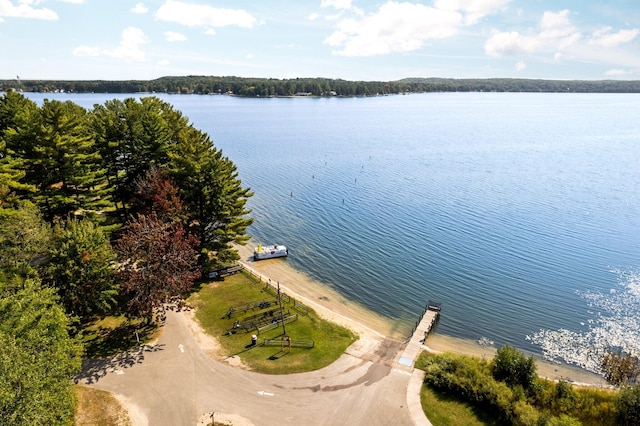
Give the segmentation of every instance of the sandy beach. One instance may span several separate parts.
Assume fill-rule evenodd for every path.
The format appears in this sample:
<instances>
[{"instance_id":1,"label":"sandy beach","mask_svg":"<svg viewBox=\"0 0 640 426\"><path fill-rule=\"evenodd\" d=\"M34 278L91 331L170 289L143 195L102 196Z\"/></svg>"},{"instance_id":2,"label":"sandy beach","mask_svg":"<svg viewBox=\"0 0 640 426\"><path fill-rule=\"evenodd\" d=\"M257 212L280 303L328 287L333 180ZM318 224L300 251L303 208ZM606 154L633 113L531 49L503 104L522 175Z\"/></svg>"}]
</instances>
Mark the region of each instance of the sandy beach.
<instances>
[{"instance_id":1,"label":"sandy beach","mask_svg":"<svg viewBox=\"0 0 640 426\"><path fill-rule=\"evenodd\" d=\"M246 269L275 285L279 283L282 291L313 308L321 317L349 328L361 336L376 339L392 338L401 339L407 337L395 326L393 321L379 315L344 297L332 289L330 283L322 283L295 269L283 258L253 262L253 249L256 244L251 242L244 246L237 246L241 261ZM451 352L476 356L491 359L495 354L497 348L482 346L475 341L432 333L424 344L427 349L436 352ZM600 376L570 365L553 363L537 358L537 371L540 376L553 380L563 379L578 384L597 386L605 386L607 382ZM442 315L446 317L446 307Z\"/></svg>"}]
</instances>

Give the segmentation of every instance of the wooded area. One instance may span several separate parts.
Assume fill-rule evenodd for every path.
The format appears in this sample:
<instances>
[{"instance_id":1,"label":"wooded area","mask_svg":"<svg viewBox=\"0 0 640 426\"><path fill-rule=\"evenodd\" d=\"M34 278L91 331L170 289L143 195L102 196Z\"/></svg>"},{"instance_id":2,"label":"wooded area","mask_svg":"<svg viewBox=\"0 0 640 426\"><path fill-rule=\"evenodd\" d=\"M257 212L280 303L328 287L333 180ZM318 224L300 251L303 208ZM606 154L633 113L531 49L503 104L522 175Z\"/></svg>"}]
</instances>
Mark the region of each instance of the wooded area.
<instances>
[{"instance_id":1,"label":"wooded area","mask_svg":"<svg viewBox=\"0 0 640 426\"><path fill-rule=\"evenodd\" d=\"M81 93L159 93L182 94L229 94L252 97L305 96L337 96L342 97L437 92L535 92L620 93L640 93L640 80L558 80L495 78L487 79L419 78L410 78L393 81L350 81L339 79L317 78L275 79L259 78L248 78L229 76L169 76L151 80L136 80L114 81L99 80L77 81L51 80L0 80L0 90L14 89L29 92L54 92L59 91Z\"/></svg>"},{"instance_id":2,"label":"wooded area","mask_svg":"<svg viewBox=\"0 0 640 426\"><path fill-rule=\"evenodd\" d=\"M80 332L85 324L98 316L122 314L152 322L163 302L180 300L206 270L239 258L230 243L244 243L249 237L246 232L252 221L244 204L252 193L242 186L234 164L217 149L206 134L189 125L187 118L157 97L109 101L89 111L69 101L44 101L41 106L12 90L0 98L0 419L2 424L70 424L75 408L71 377L78 372L83 351Z\"/></svg>"}]
</instances>

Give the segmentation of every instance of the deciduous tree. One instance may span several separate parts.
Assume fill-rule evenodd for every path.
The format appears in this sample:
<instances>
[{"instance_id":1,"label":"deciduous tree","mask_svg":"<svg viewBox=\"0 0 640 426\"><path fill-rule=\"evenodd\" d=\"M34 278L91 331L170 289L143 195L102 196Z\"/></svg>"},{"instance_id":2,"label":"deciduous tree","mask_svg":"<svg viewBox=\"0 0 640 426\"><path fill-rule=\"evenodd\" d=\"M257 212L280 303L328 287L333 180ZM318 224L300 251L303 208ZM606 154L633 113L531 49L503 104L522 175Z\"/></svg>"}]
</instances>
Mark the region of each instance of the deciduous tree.
<instances>
[{"instance_id":1,"label":"deciduous tree","mask_svg":"<svg viewBox=\"0 0 640 426\"><path fill-rule=\"evenodd\" d=\"M621 390L617 401L618 417L618 425L623 426L636 426L640 424L640 385L630 386L625 387Z\"/></svg>"},{"instance_id":2,"label":"deciduous tree","mask_svg":"<svg viewBox=\"0 0 640 426\"><path fill-rule=\"evenodd\" d=\"M36 282L30 280L14 283L0 272L0 422L4 425L59 425L71 423L75 410L75 397L71 378L80 369L82 346L78 341L70 337L67 330L68 320L60 306L56 304L54 290L42 287Z\"/></svg>"},{"instance_id":3,"label":"deciduous tree","mask_svg":"<svg viewBox=\"0 0 640 426\"><path fill-rule=\"evenodd\" d=\"M185 213L185 209L179 194L179 189L173 181L166 170L153 165L143 176L135 181L135 194L130 202L131 208L131 213L135 215L138 214L148 215L154 212L161 220L173 222L183 222Z\"/></svg>"},{"instance_id":4,"label":"deciduous tree","mask_svg":"<svg viewBox=\"0 0 640 426\"><path fill-rule=\"evenodd\" d=\"M123 293L128 298L128 310L131 314L143 316L151 323L154 309L171 297L179 296L191 288L194 280L200 276L197 265L196 238L189 234L180 223L160 220L154 212L148 216L139 215L126 226L122 235L115 246L120 264L118 274Z\"/></svg>"},{"instance_id":5,"label":"deciduous tree","mask_svg":"<svg viewBox=\"0 0 640 426\"><path fill-rule=\"evenodd\" d=\"M640 359L637 357L627 353L623 353L620 349L614 351L610 351L602 358L601 369L607 382L616 386L623 385L629 383L635 383L640 373Z\"/></svg>"},{"instance_id":6,"label":"deciduous tree","mask_svg":"<svg viewBox=\"0 0 640 426\"><path fill-rule=\"evenodd\" d=\"M516 349L508 345L506 345L498 350L492 362L492 372L496 380L502 381L511 386L520 385L526 390L531 388L537 376L535 361L532 356L526 357Z\"/></svg>"}]
</instances>

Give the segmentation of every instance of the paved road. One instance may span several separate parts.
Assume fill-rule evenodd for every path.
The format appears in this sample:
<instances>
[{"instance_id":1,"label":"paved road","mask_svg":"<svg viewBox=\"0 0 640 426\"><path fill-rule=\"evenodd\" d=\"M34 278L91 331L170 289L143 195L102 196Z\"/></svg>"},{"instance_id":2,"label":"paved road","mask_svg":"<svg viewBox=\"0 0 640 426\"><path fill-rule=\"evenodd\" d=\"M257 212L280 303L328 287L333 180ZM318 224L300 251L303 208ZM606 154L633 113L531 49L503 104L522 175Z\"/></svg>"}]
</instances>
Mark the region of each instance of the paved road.
<instances>
[{"instance_id":1,"label":"paved road","mask_svg":"<svg viewBox=\"0 0 640 426\"><path fill-rule=\"evenodd\" d=\"M414 418L407 407L407 390L412 371L396 363L401 346L397 341L364 339L357 342L335 363L318 371L288 375L264 375L233 367L213 359L201 349L188 326L188 319L180 312L168 311L164 329L157 343L121 355L111 360L86 362L78 382L119 394L136 407L141 415L132 417L136 423L157 426L195 425L198 417L207 412L234 413L257 425L414 425Z\"/></svg>"}]
</instances>

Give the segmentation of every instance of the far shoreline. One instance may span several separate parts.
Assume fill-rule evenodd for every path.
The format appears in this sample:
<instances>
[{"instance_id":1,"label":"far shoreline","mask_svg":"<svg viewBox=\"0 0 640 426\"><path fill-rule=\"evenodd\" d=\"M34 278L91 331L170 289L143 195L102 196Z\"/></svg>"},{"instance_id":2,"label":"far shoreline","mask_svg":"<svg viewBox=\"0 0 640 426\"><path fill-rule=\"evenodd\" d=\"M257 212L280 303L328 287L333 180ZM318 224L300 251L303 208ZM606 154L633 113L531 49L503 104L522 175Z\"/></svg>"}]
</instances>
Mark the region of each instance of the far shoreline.
<instances>
[{"instance_id":1,"label":"far shoreline","mask_svg":"<svg viewBox=\"0 0 640 426\"><path fill-rule=\"evenodd\" d=\"M399 340L406 338L405 334L394 326L394 321L378 314L351 300L347 299L327 285L317 281L292 266L282 258L253 262L253 248L257 243L251 241L243 246L235 246L240 256L240 261L246 269L274 285L279 283L283 291L309 305L324 318L351 329L361 336L379 339L389 338ZM569 364L551 362L534 355L538 375L549 380L564 380L577 385L600 387L606 387L607 383L602 376ZM472 340L432 333L427 337L423 348L433 353L450 352L491 360L498 349L491 346L483 346Z\"/></svg>"}]
</instances>

